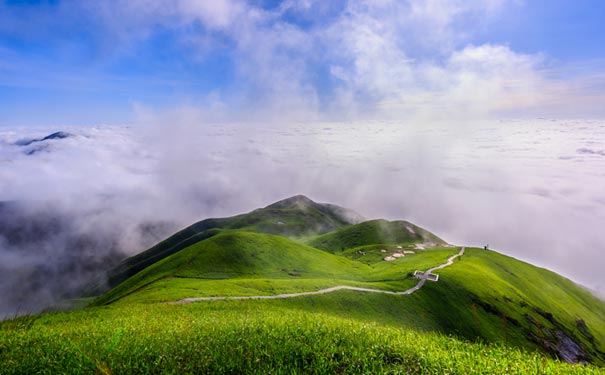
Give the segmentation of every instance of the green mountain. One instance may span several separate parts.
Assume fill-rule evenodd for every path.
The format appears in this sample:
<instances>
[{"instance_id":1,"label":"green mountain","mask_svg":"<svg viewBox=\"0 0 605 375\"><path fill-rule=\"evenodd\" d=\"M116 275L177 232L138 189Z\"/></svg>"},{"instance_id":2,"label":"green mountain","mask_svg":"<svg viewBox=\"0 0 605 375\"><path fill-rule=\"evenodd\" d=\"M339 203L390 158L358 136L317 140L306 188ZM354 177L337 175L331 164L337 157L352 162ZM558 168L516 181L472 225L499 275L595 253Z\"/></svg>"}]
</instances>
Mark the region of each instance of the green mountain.
<instances>
[{"instance_id":1,"label":"green mountain","mask_svg":"<svg viewBox=\"0 0 605 375\"><path fill-rule=\"evenodd\" d=\"M298 195L275 203L263 208L255 210L249 213L226 218L206 219L196 223L184 229L149 249L141 253L127 259L109 273L107 279L107 287L113 288L140 271L170 255L217 234L224 230L239 230L275 234L288 237L298 237L315 235L335 230L354 223L361 220L361 216L353 211L335 205L317 203L302 195ZM106 290L106 285L95 285L87 294L93 294Z\"/></svg>"},{"instance_id":2,"label":"green mountain","mask_svg":"<svg viewBox=\"0 0 605 375\"><path fill-rule=\"evenodd\" d=\"M427 242L436 245L445 245L444 241L433 234L413 224L406 221L372 220L349 226L332 232L317 236L308 240L308 244L320 249L335 253L362 246L380 244L409 243Z\"/></svg>"},{"instance_id":3,"label":"green mountain","mask_svg":"<svg viewBox=\"0 0 605 375\"><path fill-rule=\"evenodd\" d=\"M303 196L296 196L237 217L204 220L179 232L150 249L127 260L111 273L115 287L95 298L86 309L19 318L0 323L0 373L68 372L127 373L400 373L601 374L605 372L605 342L605 304L578 285L560 275L490 250L454 247L433 234L409 222L377 220L359 222L359 216L341 207L316 203ZM438 282L427 281L420 287L414 271L425 271L440 265Z\"/></svg>"}]
</instances>

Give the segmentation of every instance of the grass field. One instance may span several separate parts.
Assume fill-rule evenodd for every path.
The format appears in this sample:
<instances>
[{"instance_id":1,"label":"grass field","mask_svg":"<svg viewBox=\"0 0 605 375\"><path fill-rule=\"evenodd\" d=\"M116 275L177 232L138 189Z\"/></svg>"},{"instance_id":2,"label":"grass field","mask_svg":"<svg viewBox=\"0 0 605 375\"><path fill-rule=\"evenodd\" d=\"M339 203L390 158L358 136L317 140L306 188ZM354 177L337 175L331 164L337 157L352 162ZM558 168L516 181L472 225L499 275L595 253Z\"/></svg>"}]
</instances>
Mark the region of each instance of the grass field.
<instances>
[{"instance_id":1,"label":"grass field","mask_svg":"<svg viewBox=\"0 0 605 375\"><path fill-rule=\"evenodd\" d=\"M571 281L555 273L503 255L496 252L479 249L467 249L466 254L452 267L440 270L441 278L439 285L430 285L424 290L427 301L446 301L447 305L435 303L435 307L441 306L454 315L467 316L468 306L475 306L475 310L494 321L492 324L474 323L467 319L463 325L459 319L450 324L451 327L467 327L466 337L472 337L471 327L476 331L480 331L479 335L491 341L502 340L501 330L496 328L502 327L501 317L506 316L510 333L517 331L517 338L509 334L509 342L522 347L529 341L541 347L547 352L553 352L552 342L558 332L564 334L585 349L589 357L597 363L605 364L605 303ZM455 332L460 332L462 328L456 328Z\"/></svg>"},{"instance_id":2,"label":"grass field","mask_svg":"<svg viewBox=\"0 0 605 375\"><path fill-rule=\"evenodd\" d=\"M337 253L342 252L348 249L369 245L380 244L396 244L403 243L432 242L438 244L444 244L445 242L433 234L408 222L402 221L371 220L339 229L332 232L320 235L307 239L307 244L314 247L333 253Z\"/></svg>"},{"instance_id":3,"label":"grass field","mask_svg":"<svg viewBox=\"0 0 605 375\"><path fill-rule=\"evenodd\" d=\"M95 304L110 303L137 291L143 293L153 301L174 300L184 296L189 297L224 295L237 295L240 291L248 295L251 290L257 290L259 295L275 292L275 294L295 291L311 291L335 285L347 285L390 290L404 290L413 286L415 281L409 274L418 269L424 269L443 262L459 250L452 248L439 248L392 262L374 261L368 264L325 252L280 236L249 232L227 231L191 246L152 265L98 299ZM248 291L232 287L243 284ZM272 280L270 290L265 289L268 280ZM223 284L217 280L230 280ZM311 285L309 279L314 280Z\"/></svg>"},{"instance_id":4,"label":"grass field","mask_svg":"<svg viewBox=\"0 0 605 375\"><path fill-rule=\"evenodd\" d=\"M177 306L155 304L97 307L69 313L56 313L4 322L0 325L0 370L3 374L48 373L151 374L155 373L238 374L244 373L265 374L289 374L296 373L319 374L367 374L386 373L421 374L602 374L603 370L593 366L570 365L548 359L540 353L527 352L502 346L468 342L439 334L418 332L378 323L334 316L330 314L284 307L281 301L217 301ZM317 296L306 302L320 305L325 296ZM330 299L336 299L353 292L342 292Z\"/></svg>"},{"instance_id":5,"label":"grass field","mask_svg":"<svg viewBox=\"0 0 605 375\"><path fill-rule=\"evenodd\" d=\"M484 374L602 374L605 370L601 367L565 364L548 358L540 345L526 339L532 323L523 317L527 314L543 321L543 331L562 327L578 341L583 332L589 332L600 348L602 341L602 306L579 292L576 305L571 305L569 291L578 286L555 274L490 251L468 248L466 254L452 266L439 271L441 277L439 283L429 283L414 295L400 296L342 291L320 296L307 296L283 300L210 301L181 305L165 305L157 302L201 295L264 295L287 291L313 290L336 284L380 286L386 290L394 287L387 282L363 282L344 279L298 278L241 278L206 280L178 277L162 278L110 304L76 311L20 318L0 323L0 373L200 373L215 374L256 373L322 373ZM384 273L383 267L403 270L441 263L454 249L426 250L406 259L363 266L364 271ZM520 277L555 285L552 298L562 305L569 306L562 310L551 309L553 323L549 324L544 306L553 307L552 301L537 298L543 285L535 285L533 289L518 281ZM567 326L569 315L584 314L585 330ZM509 327L505 330L500 313L508 317ZM519 304L514 298L530 301L536 305ZM273 236L261 235L262 239L272 240ZM509 267L516 270L514 275L509 274ZM244 238L257 238L247 233ZM504 294L493 295L495 289Z\"/></svg>"},{"instance_id":6,"label":"grass field","mask_svg":"<svg viewBox=\"0 0 605 375\"><path fill-rule=\"evenodd\" d=\"M348 210L340 207L326 204L319 204L303 196L295 196L275 203L264 208L254 210L248 213L226 218L214 218L202 220L185 228L147 250L125 260L108 274L107 284L89 285L86 291L89 295L107 291L106 286L113 288L153 264L198 242L218 234L225 230L234 230L275 234L286 237L297 238L312 236L332 231L354 223L346 218Z\"/></svg>"}]
</instances>

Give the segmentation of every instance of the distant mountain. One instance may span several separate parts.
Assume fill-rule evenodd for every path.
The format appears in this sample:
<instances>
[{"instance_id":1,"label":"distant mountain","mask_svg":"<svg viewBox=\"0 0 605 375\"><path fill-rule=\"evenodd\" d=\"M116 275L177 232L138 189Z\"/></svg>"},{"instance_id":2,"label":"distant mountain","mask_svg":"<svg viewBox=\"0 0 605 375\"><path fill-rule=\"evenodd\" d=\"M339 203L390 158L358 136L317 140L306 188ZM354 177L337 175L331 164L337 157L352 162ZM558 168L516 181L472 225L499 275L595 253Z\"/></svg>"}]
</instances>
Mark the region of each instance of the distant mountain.
<instances>
[{"instance_id":1,"label":"distant mountain","mask_svg":"<svg viewBox=\"0 0 605 375\"><path fill-rule=\"evenodd\" d=\"M277 202L266 207L265 209L295 209L308 210L313 209L324 213L329 216L333 216L347 223L354 224L366 220L363 216L353 210L327 203L317 203L303 195L297 195Z\"/></svg>"},{"instance_id":2,"label":"distant mountain","mask_svg":"<svg viewBox=\"0 0 605 375\"><path fill-rule=\"evenodd\" d=\"M33 143L42 142L49 140L65 139L66 138L73 137L73 134L66 132L60 131L48 135L42 138L26 139L20 140L16 142L15 141L15 145L22 146L27 146L33 144Z\"/></svg>"},{"instance_id":3,"label":"distant mountain","mask_svg":"<svg viewBox=\"0 0 605 375\"><path fill-rule=\"evenodd\" d=\"M50 144L45 141L54 140L59 140L75 136L73 134L61 131L59 131L48 135L42 138L24 139L15 142L15 146L25 147L24 153L27 155L33 155L39 152L50 149ZM26 147L30 145L32 147Z\"/></svg>"}]
</instances>

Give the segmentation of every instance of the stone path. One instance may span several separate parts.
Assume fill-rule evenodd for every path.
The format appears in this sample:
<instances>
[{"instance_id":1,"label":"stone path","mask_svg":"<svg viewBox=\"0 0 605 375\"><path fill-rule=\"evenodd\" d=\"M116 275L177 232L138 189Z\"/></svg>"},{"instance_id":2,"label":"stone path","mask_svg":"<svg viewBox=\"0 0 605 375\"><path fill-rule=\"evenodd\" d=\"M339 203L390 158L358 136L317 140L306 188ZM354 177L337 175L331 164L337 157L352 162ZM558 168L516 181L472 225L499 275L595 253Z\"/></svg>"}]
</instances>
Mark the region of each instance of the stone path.
<instances>
[{"instance_id":1,"label":"stone path","mask_svg":"<svg viewBox=\"0 0 605 375\"><path fill-rule=\"evenodd\" d=\"M347 286L337 286L310 292L288 293L284 294L260 296L229 296L199 297L187 298L173 302L169 302L169 304L183 304L201 301L234 300L261 299L281 299L312 295L318 295L330 293L341 290L349 290L363 292L388 294L393 295L408 295L413 293L423 287L427 279L422 277L416 286L404 291L395 292L375 289ZM464 254L465 249L463 246L460 251L460 252L448 258L447 262L429 269L423 274L427 275L438 269L442 269L453 264L454 259Z\"/></svg>"}]
</instances>

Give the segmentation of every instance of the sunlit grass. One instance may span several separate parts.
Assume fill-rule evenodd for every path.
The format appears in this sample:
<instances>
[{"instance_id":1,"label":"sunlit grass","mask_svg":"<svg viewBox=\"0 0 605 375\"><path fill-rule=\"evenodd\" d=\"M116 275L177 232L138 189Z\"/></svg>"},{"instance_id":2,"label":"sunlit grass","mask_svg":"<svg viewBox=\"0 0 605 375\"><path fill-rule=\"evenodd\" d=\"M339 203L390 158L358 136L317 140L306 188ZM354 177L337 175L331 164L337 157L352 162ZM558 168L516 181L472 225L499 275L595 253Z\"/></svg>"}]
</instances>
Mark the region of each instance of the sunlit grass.
<instances>
[{"instance_id":1,"label":"sunlit grass","mask_svg":"<svg viewBox=\"0 0 605 375\"><path fill-rule=\"evenodd\" d=\"M498 345L465 342L448 336L413 331L283 307L270 301L220 301L207 303L176 306L162 305L136 305L93 308L71 313L46 314L24 325L25 320L4 322L0 327L0 372L8 374L39 373L102 373L125 374L175 373L230 374L252 373L259 374L288 374L297 373L320 374L348 373L455 374L600 374L602 370L595 367L565 364L549 359L538 353L524 352Z\"/></svg>"},{"instance_id":2,"label":"sunlit grass","mask_svg":"<svg viewBox=\"0 0 605 375\"><path fill-rule=\"evenodd\" d=\"M260 295L312 291L332 286L343 285L399 291L415 286L415 280L409 276L416 269L425 269L443 262L459 250L452 248L441 248L427 251L390 262L381 261L368 264L325 252L279 236L246 232L226 232L193 245L154 264L98 299L97 304L111 303L133 293L144 293L153 301L171 301L188 297L215 296Z\"/></svg>"},{"instance_id":3,"label":"sunlit grass","mask_svg":"<svg viewBox=\"0 0 605 375\"><path fill-rule=\"evenodd\" d=\"M413 295L393 295L347 291L277 300L207 301L181 305L169 305L161 303L192 297L217 296L260 296L311 291L338 285L358 286L389 291L405 290L418 282L409 274L416 269L424 270L442 263L460 250L456 248L435 248L417 252L391 262L381 261L383 247L390 251L407 244L366 245L334 255L282 237L233 231L222 233L170 256L155 264L95 302L98 306L67 313L54 313L0 322L0 373L67 373L134 374L162 373L229 374L253 373L292 374L375 373L404 374L603 374L603 367L564 364L547 356L546 351L531 335L544 335L560 330L584 347L597 365L601 363L599 351L605 336L605 310L602 303L571 282L551 272L490 251L470 249L450 267L438 271L441 277L438 283L427 283L423 289Z\"/></svg>"}]
</instances>

